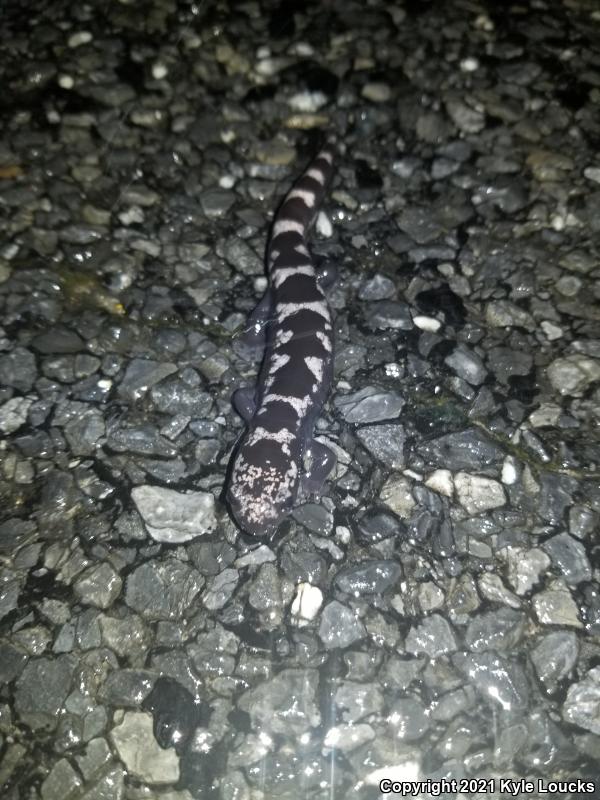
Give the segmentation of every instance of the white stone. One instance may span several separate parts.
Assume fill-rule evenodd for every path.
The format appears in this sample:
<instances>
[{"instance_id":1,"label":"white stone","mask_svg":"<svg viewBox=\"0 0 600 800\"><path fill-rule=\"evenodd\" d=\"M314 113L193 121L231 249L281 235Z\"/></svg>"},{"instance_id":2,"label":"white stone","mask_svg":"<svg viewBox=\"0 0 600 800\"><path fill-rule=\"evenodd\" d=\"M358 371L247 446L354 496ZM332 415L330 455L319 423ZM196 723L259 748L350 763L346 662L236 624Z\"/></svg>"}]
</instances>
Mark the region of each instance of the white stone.
<instances>
[{"instance_id":1,"label":"white stone","mask_svg":"<svg viewBox=\"0 0 600 800\"><path fill-rule=\"evenodd\" d=\"M460 63L460 67L463 72L473 72L479 69L480 64L478 59L475 57L467 57L462 59Z\"/></svg>"},{"instance_id":2,"label":"white stone","mask_svg":"<svg viewBox=\"0 0 600 800\"><path fill-rule=\"evenodd\" d=\"M168 67L164 62L158 61L153 63L151 70L153 78L156 80L161 80L165 78L168 73Z\"/></svg>"},{"instance_id":3,"label":"white stone","mask_svg":"<svg viewBox=\"0 0 600 800\"><path fill-rule=\"evenodd\" d=\"M544 403L539 406L539 408L532 412L528 420L529 424L534 428L548 426L555 426L557 423L559 418L562 413L562 409L559 405L548 403Z\"/></svg>"},{"instance_id":4,"label":"white stone","mask_svg":"<svg viewBox=\"0 0 600 800\"><path fill-rule=\"evenodd\" d=\"M328 102L328 98L323 92L319 91L312 92L306 91L295 94L288 99L288 105L295 111L307 113L313 113L321 109Z\"/></svg>"},{"instance_id":5,"label":"white stone","mask_svg":"<svg viewBox=\"0 0 600 800\"><path fill-rule=\"evenodd\" d=\"M425 481L425 485L429 488L438 493L448 497L452 497L454 489L454 486L451 471L446 469L436 469Z\"/></svg>"},{"instance_id":6,"label":"white stone","mask_svg":"<svg viewBox=\"0 0 600 800\"><path fill-rule=\"evenodd\" d=\"M328 216L322 211L317 215L315 226L317 232L321 237L326 238L330 238L333 233L333 227L331 222Z\"/></svg>"},{"instance_id":7,"label":"white stone","mask_svg":"<svg viewBox=\"0 0 600 800\"><path fill-rule=\"evenodd\" d=\"M364 85L361 94L362 97L373 102L386 102L390 100L392 95L392 90L388 84L381 82L371 82Z\"/></svg>"},{"instance_id":8,"label":"white stone","mask_svg":"<svg viewBox=\"0 0 600 800\"><path fill-rule=\"evenodd\" d=\"M292 616L299 618L306 621L310 621L314 619L318 613L323 601L323 594L319 588L307 582L299 583L296 589L296 594L292 603L291 610Z\"/></svg>"},{"instance_id":9,"label":"white stone","mask_svg":"<svg viewBox=\"0 0 600 800\"><path fill-rule=\"evenodd\" d=\"M546 337L549 341L553 341L560 338L564 335L563 329L559 326L552 322L547 320L543 320L540 324L542 330Z\"/></svg>"},{"instance_id":10,"label":"white stone","mask_svg":"<svg viewBox=\"0 0 600 800\"><path fill-rule=\"evenodd\" d=\"M417 315L413 317L414 325L422 330L432 332L437 332L441 327L442 323L438 320L432 317L421 315Z\"/></svg>"},{"instance_id":11,"label":"white stone","mask_svg":"<svg viewBox=\"0 0 600 800\"><path fill-rule=\"evenodd\" d=\"M76 48L82 45L90 42L93 38L91 31L79 31L71 35L68 40L68 46L71 48Z\"/></svg>"},{"instance_id":12,"label":"white stone","mask_svg":"<svg viewBox=\"0 0 600 800\"><path fill-rule=\"evenodd\" d=\"M390 764L374 770L366 775L365 780L365 785L378 786L383 779L387 779L392 782L412 781L417 780L421 777L421 772L420 763L415 753L413 758L400 756L400 760L394 764ZM382 797L389 797L388 793Z\"/></svg>"},{"instance_id":13,"label":"white stone","mask_svg":"<svg viewBox=\"0 0 600 800\"><path fill-rule=\"evenodd\" d=\"M504 459L501 476L501 482L505 485L513 485L517 479L517 472L514 459L512 456L508 456Z\"/></svg>"},{"instance_id":14,"label":"white stone","mask_svg":"<svg viewBox=\"0 0 600 800\"><path fill-rule=\"evenodd\" d=\"M0 429L3 433L8 434L15 432L26 422L28 413L33 401L32 399L24 397L13 397L0 407Z\"/></svg>"},{"instance_id":15,"label":"white stone","mask_svg":"<svg viewBox=\"0 0 600 800\"><path fill-rule=\"evenodd\" d=\"M591 166L584 169L584 175L587 179L596 183L600 183L600 167L595 167Z\"/></svg>"},{"instance_id":16,"label":"white stone","mask_svg":"<svg viewBox=\"0 0 600 800\"><path fill-rule=\"evenodd\" d=\"M505 505L506 499L503 487L498 481L460 471L455 477L454 483L459 501L469 515L475 515L487 510Z\"/></svg>"},{"instance_id":17,"label":"white stone","mask_svg":"<svg viewBox=\"0 0 600 800\"><path fill-rule=\"evenodd\" d=\"M562 395L580 395L593 383L600 380L600 361L581 354L574 354L569 356L556 359L547 367L547 375L554 389Z\"/></svg>"}]
</instances>

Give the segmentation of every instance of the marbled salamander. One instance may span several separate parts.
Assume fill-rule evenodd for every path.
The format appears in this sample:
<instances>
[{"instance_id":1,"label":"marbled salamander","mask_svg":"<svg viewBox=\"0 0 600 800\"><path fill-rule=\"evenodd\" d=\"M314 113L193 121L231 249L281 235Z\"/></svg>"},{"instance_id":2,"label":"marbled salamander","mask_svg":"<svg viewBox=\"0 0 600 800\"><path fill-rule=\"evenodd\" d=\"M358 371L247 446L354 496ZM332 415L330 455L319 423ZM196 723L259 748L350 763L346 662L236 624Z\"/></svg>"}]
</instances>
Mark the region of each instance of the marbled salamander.
<instances>
[{"instance_id":1,"label":"marbled salamander","mask_svg":"<svg viewBox=\"0 0 600 800\"><path fill-rule=\"evenodd\" d=\"M324 291L332 276L316 269L307 246L307 232L316 215L332 172L333 147L326 144L286 196L274 220L267 255L269 288L248 321L254 334L264 336L264 356L256 388L245 387L234 392L233 405L248 425L234 452L226 497L232 514L242 531L256 535L270 534L297 503L318 492L335 463L335 455L326 447L313 440L314 425L329 392L332 379L333 344L331 315Z\"/></svg>"}]
</instances>

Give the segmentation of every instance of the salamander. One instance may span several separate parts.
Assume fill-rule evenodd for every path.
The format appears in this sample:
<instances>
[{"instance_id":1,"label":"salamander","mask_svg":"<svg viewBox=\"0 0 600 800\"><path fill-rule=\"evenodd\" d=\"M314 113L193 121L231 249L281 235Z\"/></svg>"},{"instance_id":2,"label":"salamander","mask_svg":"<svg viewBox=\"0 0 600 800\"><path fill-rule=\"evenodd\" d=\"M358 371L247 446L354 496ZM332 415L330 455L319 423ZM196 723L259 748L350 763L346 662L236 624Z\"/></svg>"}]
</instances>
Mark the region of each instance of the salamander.
<instances>
[{"instance_id":1,"label":"salamander","mask_svg":"<svg viewBox=\"0 0 600 800\"><path fill-rule=\"evenodd\" d=\"M249 319L249 330L256 336L264 336L264 355L256 387L239 388L232 397L234 407L246 423L246 429L233 451L226 497L233 518L244 532L254 535L272 534L293 507L319 491L335 463L335 457L331 450L313 439L314 425L330 390L333 370L333 338L332 317L324 291L332 281L331 271L316 269L308 247L307 234L322 201L332 173L334 149L332 144L326 144L286 195L274 219L266 255L268 290Z\"/></svg>"}]
</instances>

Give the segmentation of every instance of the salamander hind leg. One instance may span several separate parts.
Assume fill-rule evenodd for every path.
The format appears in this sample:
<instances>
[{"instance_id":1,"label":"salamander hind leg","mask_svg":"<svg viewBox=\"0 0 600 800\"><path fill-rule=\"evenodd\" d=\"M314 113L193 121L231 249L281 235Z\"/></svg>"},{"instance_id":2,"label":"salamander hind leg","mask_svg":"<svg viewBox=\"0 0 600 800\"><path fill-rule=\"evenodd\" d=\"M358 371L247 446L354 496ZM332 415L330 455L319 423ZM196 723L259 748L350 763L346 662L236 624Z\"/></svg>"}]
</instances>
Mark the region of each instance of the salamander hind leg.
<instances>
[{"instance_id":1,"label":"salamander hind leg","mask_svg":"<svg viewBox=\"0 0 600 800\"><path fill-rule=\"evenodd\" d=\"M305 500L312 496L320 496L325 481L335 466L337 459L336 455L332 450L319 442L312 440L306 450L304 460L304 473L301 479L299 495Z\"/></svg>"}]
</instances>

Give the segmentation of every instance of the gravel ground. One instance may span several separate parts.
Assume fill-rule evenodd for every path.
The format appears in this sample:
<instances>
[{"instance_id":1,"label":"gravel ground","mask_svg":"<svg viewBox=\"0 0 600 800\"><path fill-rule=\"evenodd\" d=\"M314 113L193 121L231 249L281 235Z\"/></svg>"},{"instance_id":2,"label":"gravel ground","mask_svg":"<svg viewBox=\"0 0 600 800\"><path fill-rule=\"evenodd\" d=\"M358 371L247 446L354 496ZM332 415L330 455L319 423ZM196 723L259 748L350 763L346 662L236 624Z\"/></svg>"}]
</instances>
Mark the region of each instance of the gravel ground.
<instances>
[{"instance_id":1,"label":"gravel ground","mask_svg":"<svg viewBox=\"0 0 600 800\"><path fill-rule=\"evenodd\" d=\"M500 797L503 778L535 780L521 796L548 797L536 780L600 780L600 599L597 543L600 509L600 160L600 11L593 0L520 2L312 2L52 2L4 3L0 65L0 433L0 783L4 800L194 800L380 798L379 780L486 778L479 797ZM314 237L314 253L339 269L329 300L336 313L336 381L318 433L339 455L324 498L298 508L272 541L249 540L232 525L221 498L230 451L243 425L229 405L232 390L252 380L258 366L240 357L240 331L265 286L263 256L272 210L328 132L340 141L336 175ZM585 786L562 785L554 796L588 797Z\"/></svg>"}]
</instances>

